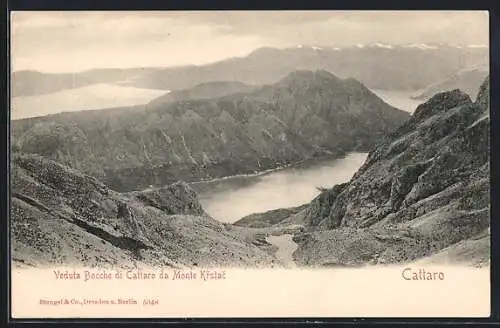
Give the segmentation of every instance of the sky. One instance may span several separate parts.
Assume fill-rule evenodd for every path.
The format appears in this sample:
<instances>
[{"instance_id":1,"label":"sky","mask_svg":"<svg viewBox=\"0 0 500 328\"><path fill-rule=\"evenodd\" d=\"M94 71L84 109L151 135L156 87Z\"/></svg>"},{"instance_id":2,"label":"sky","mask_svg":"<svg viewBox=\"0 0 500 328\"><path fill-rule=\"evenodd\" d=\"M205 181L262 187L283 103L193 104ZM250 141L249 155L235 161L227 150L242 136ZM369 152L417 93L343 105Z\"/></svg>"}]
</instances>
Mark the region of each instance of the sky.
<instances>
[{"instance_id":1,"label":"sky","mask_svg":"<svg viewBox=\"0 0 500 328\"><path fill-rule=\"evenodd\" d=\"M13 12L11 22L11 64L14 71L27 69L45 72L75 72L93 68L114 67L163 67L185 65L200 65L232 57L244 56L256 49L264 46L281 48L301 45L343 47L376 42L396 44L443 42L458 45L489 44L488 13L484 11L274 11L190 11L168 11L142 12Z\"/></svg>"}]
</instances>

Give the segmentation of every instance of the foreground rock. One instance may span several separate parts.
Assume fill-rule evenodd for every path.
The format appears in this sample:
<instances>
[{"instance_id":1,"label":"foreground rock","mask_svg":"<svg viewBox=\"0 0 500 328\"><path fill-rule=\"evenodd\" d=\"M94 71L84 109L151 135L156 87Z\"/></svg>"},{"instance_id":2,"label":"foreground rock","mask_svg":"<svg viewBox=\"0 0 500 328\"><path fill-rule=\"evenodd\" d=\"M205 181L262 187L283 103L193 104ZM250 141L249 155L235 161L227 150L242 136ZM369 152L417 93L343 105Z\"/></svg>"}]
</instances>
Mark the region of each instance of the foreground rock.
<instances>
[{"instance_id":1,"label":"foreground rock","mask_svg":"<svg viewBox=\"0 0 500 328\"><path fill-rule=\"evenodd\" d=\"M472 102L469 96L457 90L438 94L417 108L412 118L391 134L371 151L365 163L348 183L335 186L319 195L303 213L308 231L293 238L300 245L293 257L300 265L325 266L355 266L369 264L405 263L427 258L432 263L457 263L475 265L483 265L489 262L490 191L489 140L489 83L487 79L482 85L476 101Z\"/></svg>"},{"instance_id":2,"label":"foreground rock","mask_svg":"<svg viewBox=\"0 0 500 328\"><path fill-rule=\"evenodd\" d=\"M70 265L128 267L140 265L183 267L231 267L238 266L249 267L274 266L278 262L275 257L227 228L204 213L193 192L185 183L179 183L159 189L123 194L110 190L96 179L39 156L14 154L12 165L11 235L12 245L12 258L14 265L39 266Z\"/></svg>"}]
</instances>

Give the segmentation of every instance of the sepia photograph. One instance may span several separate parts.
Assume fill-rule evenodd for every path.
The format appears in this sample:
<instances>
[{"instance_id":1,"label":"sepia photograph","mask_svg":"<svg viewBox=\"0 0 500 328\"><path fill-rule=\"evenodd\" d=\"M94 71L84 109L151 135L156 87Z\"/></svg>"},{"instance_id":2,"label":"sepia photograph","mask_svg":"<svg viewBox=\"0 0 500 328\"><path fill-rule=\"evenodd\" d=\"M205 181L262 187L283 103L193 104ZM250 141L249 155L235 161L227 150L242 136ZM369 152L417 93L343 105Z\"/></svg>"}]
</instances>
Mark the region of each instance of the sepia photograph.
<instances>
[{"instance_id":1,"label":"sepia photograph","mask_svg":"<svg viewBox=\"0 0 500 328\"><path fill-rule=\"evenodd\" d=\"M490 316L490 154L489 19L487 11L52 11L17 11L10 14L10 262L13 309L19 317L100 317L323 316Z\"/></svg>"}]
</instances>

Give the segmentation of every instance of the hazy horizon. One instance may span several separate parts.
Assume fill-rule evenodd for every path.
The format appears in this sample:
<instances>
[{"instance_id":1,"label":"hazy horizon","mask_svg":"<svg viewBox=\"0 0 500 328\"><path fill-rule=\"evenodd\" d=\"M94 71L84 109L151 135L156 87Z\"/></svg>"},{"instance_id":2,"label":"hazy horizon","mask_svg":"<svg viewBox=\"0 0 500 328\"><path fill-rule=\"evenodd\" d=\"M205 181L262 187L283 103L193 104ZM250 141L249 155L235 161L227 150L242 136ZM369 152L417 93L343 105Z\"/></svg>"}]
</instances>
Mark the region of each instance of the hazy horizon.
<instances>
[{"instance_id":1,"label":"hazy horizon","mask_svg":"<svg viewBox=\"0 0 500 328\"><path fill-rule=\"evenodd\" d=\"M488 12L484 11L278 11L209 11L201 12L191 11L150 12L13 12L11 23L11 59L12 71L30 70L49 73L68 73L103 68L123 68L166 67L207 64L229 58L245 56L260 47L290 48L299 45L326 47L347 47L359 44L382 43L397 45L417 43L444 43L452 45L489 45L489 29Z\"/></svg>"}]
</instances>

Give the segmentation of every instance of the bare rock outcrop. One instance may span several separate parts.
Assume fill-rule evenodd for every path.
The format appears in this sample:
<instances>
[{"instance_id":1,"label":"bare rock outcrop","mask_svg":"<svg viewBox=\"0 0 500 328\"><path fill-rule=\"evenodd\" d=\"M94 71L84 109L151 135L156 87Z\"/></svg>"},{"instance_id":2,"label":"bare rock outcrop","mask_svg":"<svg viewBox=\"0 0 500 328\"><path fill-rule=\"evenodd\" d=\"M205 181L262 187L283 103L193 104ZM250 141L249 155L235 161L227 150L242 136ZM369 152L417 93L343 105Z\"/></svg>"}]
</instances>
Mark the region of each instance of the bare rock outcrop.
<instances>
[{"instance_id":1,"label":"bare rock outcrop","mask_svg":"<svg viewBox=\"0 0 500 328\"><path fill-rule=\"evenodd\" d=\"M371 263L398 263L412 261L431 256L461 243L470 247L477 246L484 247L485 243L466 242L488 229L490 224L490 209L489 80L485 79L476 101L472 102L469 96L457 90L437 94L419 107L407 122L390 134L371 151L365 163L348 183L336 186L320 194L310 205L309 231L295 237L300 246L294 255L299 263L306 265L322 265L326 263L341 265L361 265ZM460 251L448 251L441 254L452 254L457 262ZM469 250L463 253L484 255L484 251L476 252ZM475 258L463 259L475 263Z\"/></svg>"},{"instance_id":2,"label":"bare rock outcrop","mask_svg":"<svg viewBox=\"0 0 500 328\"><path fill-rule=\"evenodd\" d=\"M121 194L109 189L96 179L40 156L15 153L13 157L12 168L11 230L13 263L33 266L78 265L98 267L131 267L141 265L176 267L248 267L275 266L276 258L228 229L204 213L193 191L183 182L155 190L126 194Z\"/></svg>"}]
</instances>

